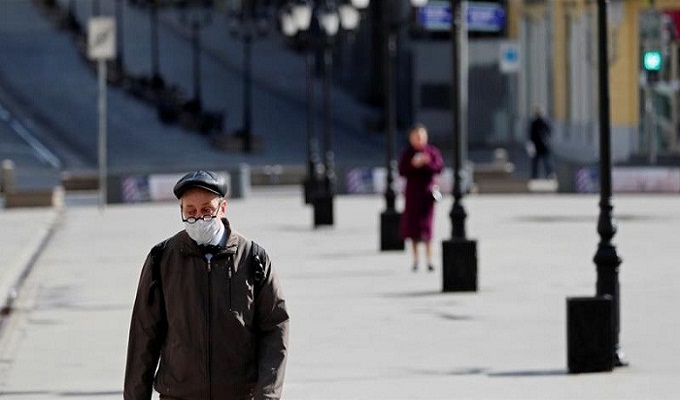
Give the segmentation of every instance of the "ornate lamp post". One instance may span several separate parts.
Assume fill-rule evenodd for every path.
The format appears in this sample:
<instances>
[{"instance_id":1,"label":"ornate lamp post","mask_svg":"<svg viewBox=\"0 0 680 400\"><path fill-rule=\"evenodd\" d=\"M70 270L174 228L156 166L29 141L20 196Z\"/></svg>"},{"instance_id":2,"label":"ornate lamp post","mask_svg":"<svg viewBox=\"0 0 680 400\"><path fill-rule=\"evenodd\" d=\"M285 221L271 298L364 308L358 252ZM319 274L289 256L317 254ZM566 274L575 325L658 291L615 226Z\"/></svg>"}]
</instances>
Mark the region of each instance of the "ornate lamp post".
<instances>
[{"instance_id":1,"label":"ornate lamp post","mask_svg":"<svg viewBox=\"0 0 680 400\"><path fill-rule=\"evenodd\" d=\"M460 74L461 70L460 53L460 42L467 33L461 26L464 22L462 17L461 0L450 0L452 17L451 30L452 56L452 120L453 142L453 173L454 177L453 188L454 201L450 214L452 229L451 239L442 242L443 258L442 266L443 272L443 291L477 291L477 266L476 241L467 239L465 229L465 221L467 214L462 203L463 193L461 186L461 105Z\"/></svg>"},{"instance_id":2,"label":"ornate lamp post","mask_svg":"<svg viewBox=\"0 0 680 400\"><path fill-rule=\"evenodd\" d=\"M124 74L124 16L124 7L125 9L124 0L116 0L115 16L116 20L116 32L117 36L116 41L117 47L115 63L118 72L122 77Z\"/></svg>"},{"instance_id":3,"label":"ornate lamp post","mask_svg":"<svg viewBox=\"0 0 680 400\"><path fill-rule=\"evenodd\" d=\"M614 366L620 366L628 365L619 346L620 318L618 270L622 261L611 241L616 232L616 221L613 215L611 174L611 140L608 59L608 52L607 37L608 33L607 16L607 0L597 0L598 55L598 62L600 133L600 198L599 205L600 211L597 228L600 240L594 259L597 269L596 296L611 296L613 305L614 339Z\"/></svg>"},{"instance_id":4,"label":"ornate lamp post","mask_svg":"<svg viewBox=\"0 0 680 400\"><path fill-rule=\"evenodd\" d=\"M201 70L200 55L201 50L200 41L200 30L204 27L211 23L211 16L212 0L180 0L178 3L178 8L180 12L180 21L184 24L189 25L191 32L193 60L193 84L194 94L193 98L189 104L189 109L186 111L197 113L202 110Z\"/></svg>"},{"instance_id":5,"label":"ornate lamp post","mask_svg":"<svg viewBox=\"0 0 680 400\"><path fill-rule=\"evenodd\" d=\"M320 176L324 170L320 160L318 143L315 133L315 115L316 111L314 95L314 72L315 60L313 51L314 47L315 33L311 26L313 9L309 5L302 3L294 3L281 13L281 28L285 36L290 37L298 35L304 46L306 54L306 86L307 108L307 134L306 138L307 148L306 176L303 182L304 204L313 204L313 199L319 189L321 180Z\"/></svg>"},{"instance_id":6,"label":"ornate lamp post","mask_svg":"<svg viewBox=\"0 0 680 400\"><path fill-rule=\"evenodd\" d=\"M164 88L165 84L160 72L159 51L159 35L158 12L158 0L151 0L150 3L150 12L149 12L151 36L151 69L152 75L150 85L152 90L159 90Z\"/></svg>"},{"instance_id":7,"label":"ornate lamp post","mask_svg":"<svg viewBox=\"0 0 680 400\"><path fill-rule=\"evenodd\" d=\"M243 43L243 108L243 125L241 129L237 131L236 136L242 139L242 148L245 153L250 153L253 149L252 116L252 60L251 53L253 40L258 36L264 36L268 29L268 22L266 14L258 11L257 5L255 0L242 0L229 11L227 24L231 36L240 38Z\"/></svg>"},{"instance_id":8,"label":"ornate lamp post","mask_svg":"<svg viewBox=\"0 0 680 400\"><path fill-rule=\"evenodd\" d=\"M611 130L610 121L608 37L607 4L608 0L597 0L597 36L599 109L600 197L599 205L600 211L597 226L597 231L600 237L596 253L593 259L597 272L596 297L567 298L567 347L569 372L573 373L610 371L615 367L629 365L619 347L620 318L618 270L622 261L611 241L617 230L616 221L613 215L611 173Z\"/></svg>"},{"instance_id":9,"label":"ornate lamp post","mask_svg":"<svg viewBox=\"0 0 680 400\"><path fill-rule=\"evenodd\" d=\"M326 4L319 13L319 23L325 35L323 54L324 68L324 78L322 88L323 97L324 123L322 146L324 158L324 173L321 190L314 199L314 226L334 224L334 196L336 188L335 157L332 145L332 99L331 95L333 66L332 51L335 36L339 29L339 16L333 11L332 5Z\"/></svg>"},{"instance_id":10,"label":"ornate lamp post","mask_svg":"<svg viewBox=\"0 0 680 400\"><path fill-rule=\"evenodd\" d=\"M314 226L329 225L334 225L334 214L333 205L336 182L334 153L332 149L332 99L331 95L332 81L332 48L335 37L341 28L345 30L355 30L360 20L359 10L367 8L370 0L352 0L351 4L338 2L333 0L298 2L289 7L290 12L301 19L291 22L290 17L283 17L282 26L285 32L292 36L297 32L304 33L316 26L320 34L318 38L311 34L307 35L309 43L316 47L323 45L324 74L323 91L324 124L322 145L323 149L323 177L318 181L317 163L315 156L316 141L312 138L313 122L313 115L308 116L308 171L306 193L312 203L314 211ZM312 77L308 77L308 102L313 102ZM308 54L308 73L311 73L313 60ZM313 110L311 105L309 111L311 115Z\"/></svg>"},{"instance_id":11,"label":"ornate lamp post","mask_svg":"<svg viewBox=\"0 0 680 400\"><path fill-rule=\"evenodd\" d=\"M396 195L394 189L394 178L397 162L394 155L394 145L396 126L396 106L394 72L394 68L397 49L397 34L399 29L410 22L410 19L401 20L393 17L394 7L390 10L384 3L383 7L385 33L384 33L386 48L384 52L385 80L386 149L386 186L384 195L385 201L385 209L380 216L380 250L404 250L404 242L399 236L399 226L401 213L397 212L395 206ZM425 5L428 0L410 0L411 7L415 9Z\"/></svg>"},{"instance_id":12,"label":"ornate lamp post","mask_svg":"<svg viewBox=\"0 0 680 400\"><path fill-rule=\"evenodd\" d=\"M69 0L67 11L66 20L66 24L69 29L75 32L81 32L81 26L76 16L76 0Z\"/></svg>"}]
</instances>

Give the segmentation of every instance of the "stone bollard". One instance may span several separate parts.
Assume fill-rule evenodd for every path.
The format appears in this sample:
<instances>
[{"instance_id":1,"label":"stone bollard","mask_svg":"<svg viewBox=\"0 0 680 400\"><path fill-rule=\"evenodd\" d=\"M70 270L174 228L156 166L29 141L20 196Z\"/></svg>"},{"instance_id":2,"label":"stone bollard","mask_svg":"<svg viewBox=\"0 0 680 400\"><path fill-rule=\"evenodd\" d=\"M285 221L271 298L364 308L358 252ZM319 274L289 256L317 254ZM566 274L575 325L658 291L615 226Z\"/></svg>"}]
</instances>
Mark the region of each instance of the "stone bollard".
<instances>
[{"instance_id":1,"label":"stone bollard","mask_svg":"<svg viewBox=\"0 0 680 400\"><path fill-rule=\"evenodd\" d=\"M242 163L236 168L230 170L229 173L230 178L229 197L233 199L236 198L246 198L250 196L251 186L251 174L249 164Z\"/></svg>"},{"instance_id":2,"label":"stone bollard","mask_svg":"<svg viewBox=\"0 0 680 400\"><path fill-rule=\"evenodd\" d=\"M509 160L508 153L506 149L502 148L496 148L493 153L494 159L493 161L495 165L496 164L502 165L506 164Z\"/></svg>"},{"instance_id":3,"label":"stone bollard","mask_svg":"<svg viewBox=\"0 0 680 400\"><path fill-rule=\"evenodd\" d=\"M264 168L264 174L267 178L267 184L272 185L278 185L282 174L284 170L283 166L278 164L273 165L266 165Z\"/></svg>"},{"instance_id":4,"label":"stone bollard","mask_svg":"<svg viewBox=\"0 0 680 400\"><path fill-rule=\"evenodd\" d=\"M8 159L4 159L2 163L0 175L0 187L2 192L6 194L10 193L15 191L15 165L13 161Z\"/></svg>"}]
</instances>

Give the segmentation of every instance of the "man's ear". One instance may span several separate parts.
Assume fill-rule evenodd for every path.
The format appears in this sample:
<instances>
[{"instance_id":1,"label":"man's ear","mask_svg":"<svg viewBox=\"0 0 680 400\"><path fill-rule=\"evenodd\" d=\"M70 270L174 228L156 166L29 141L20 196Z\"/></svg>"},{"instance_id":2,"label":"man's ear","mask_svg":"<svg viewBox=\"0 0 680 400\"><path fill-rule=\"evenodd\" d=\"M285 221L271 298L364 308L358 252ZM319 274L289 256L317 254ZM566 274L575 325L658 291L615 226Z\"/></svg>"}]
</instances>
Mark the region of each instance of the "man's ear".
<instances>
[{"instance_id":1,"label":"man's ear","mask_svg":"<svg viewBox=\"0 0 680 400\"><path fill-rule=\"evenodd\" d=\"M227 200L225 199L223 199L220 204L220 212L224 215L226 214L227 204Z\"/></svg>"}]
</instances>

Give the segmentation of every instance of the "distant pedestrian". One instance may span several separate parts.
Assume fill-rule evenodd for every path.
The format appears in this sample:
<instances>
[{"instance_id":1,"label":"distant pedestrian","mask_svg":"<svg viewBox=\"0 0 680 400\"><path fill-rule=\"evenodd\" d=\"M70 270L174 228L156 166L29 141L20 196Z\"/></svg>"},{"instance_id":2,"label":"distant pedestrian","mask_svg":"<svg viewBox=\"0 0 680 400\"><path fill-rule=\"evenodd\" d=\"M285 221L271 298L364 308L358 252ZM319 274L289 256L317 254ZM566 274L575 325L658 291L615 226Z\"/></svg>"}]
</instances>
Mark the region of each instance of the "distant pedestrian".
<instances>
[{"instance_id":1,"label":"distant pedestrian","mask_svg":"<svg viewBox=\"0 0 680 400\"><path fill-rule=\"evenodd\" d=\"M529 138L531 144L533 148L529 154L531 158L531 167L532 179L538 179L539 175L539 163L543 164L546 178L550 179L554 178L550 141L551 135L551 128L545 116L541 107L537 106L534 110L534 115L530 123Z\"/></svg>"},{"instance_id":2,"label":"distant pedestrian","mask_svg":"<svg viewBox=\"0 0 680 400\"><path fill-rule=\"evenodd\" d=\"M412 248L413 264L412 270L417 271L419 262L418 245L423 242L425 250L425 259L428 270L433 271L431 242L433 227L434 205L440 195L435 183L435 178L443 169L443 160L440 152L435 146L428 144L428 135L426 127L421 124L417 124L410 128L408 133L409 145L402 153L399 160L399 174L406 179L405 196L405 204L400 223L400 235L403 240L410 239Z\"/></svg>"},{"instance_id":3,"label":"distant pedestrian","mask_svg":"<svg viewBox=\"0 0 680 400\"><path fill-rule=\"evenodd\" d=\"M142 269L131 319L124 387L124 400L150 400L153 386L162 399L280 399L287 356L288 328L289 318L277 275L265 250L233 229L225 216L227 186L216 174L205 171L196 171L183 176L172 189L179 201L180 213L185 229L153 248L147 257Z\"/></svg>"}]
</instances>

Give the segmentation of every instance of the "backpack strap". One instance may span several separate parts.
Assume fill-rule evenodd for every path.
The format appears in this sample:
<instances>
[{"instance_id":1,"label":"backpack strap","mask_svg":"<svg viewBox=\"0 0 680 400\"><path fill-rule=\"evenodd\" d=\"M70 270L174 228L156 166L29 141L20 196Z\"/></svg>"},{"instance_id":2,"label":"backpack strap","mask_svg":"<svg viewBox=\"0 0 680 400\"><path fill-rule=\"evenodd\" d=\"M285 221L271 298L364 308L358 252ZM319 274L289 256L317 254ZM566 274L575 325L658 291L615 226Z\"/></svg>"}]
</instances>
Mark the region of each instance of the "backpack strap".
<instances>
[{"instance_id":1,"label":"backpack strap","mask_svg":"<svg viewBox=\"0 0 680 400\"><path fill-rule=\"evenodd\" d=\"M148 294L147 303L150 306L154 304L156 291L160 292L162 301L163 297L163 292L161 274L161 260L167 243L167 239L153 247L150 253L151 261L151 276L152 280ZM253 241L251 241L251 247L249 256L249 260L255 283L256 298L266 278L267 274L266 268L264 262L266 253L263 248Z\"/></svg>"},{"instance_id":2,"label":"backpack strap","mask_svg":"<svg viewBox=\"0 0 680 400\"><path fill-rule=\"evenodd\" d=\"M252 269L255 283L255 298L258 298L259 291L263 285L266 278L267 274L266 268L264 262L266 254L263 248L256 243L255 241L251 241L250 257L251 269Z\"/></svg>"},{"instance_id":3,"label":"backpack strap","mask_svg":"<svg viewBox=\"0 0 680 400\"><path fill-rule=\"evenodd\" d=\"M159 291L161 296L161 300L163 300L163 293L161 275L161 262L164 251L167 244L167 239L153 247L150 253L151 261L151 284L149 290L147 301L147 305L152 306L155 300L155 292Z\"/></svg>"}]
</instances>

